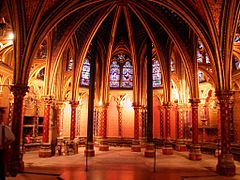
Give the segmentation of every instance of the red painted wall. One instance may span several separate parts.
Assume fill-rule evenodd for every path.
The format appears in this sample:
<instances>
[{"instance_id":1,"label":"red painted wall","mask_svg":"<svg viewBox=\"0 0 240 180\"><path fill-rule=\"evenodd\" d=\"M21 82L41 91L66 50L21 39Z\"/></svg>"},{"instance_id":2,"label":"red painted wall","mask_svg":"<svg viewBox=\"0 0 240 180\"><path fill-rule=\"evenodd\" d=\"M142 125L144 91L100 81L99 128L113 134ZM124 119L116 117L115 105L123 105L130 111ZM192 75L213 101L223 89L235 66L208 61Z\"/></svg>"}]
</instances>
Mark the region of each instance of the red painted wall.
<instances>
[{"instance_id":1,"label":"red painted wall","mask_svg":"<svg viewBox=\"0 0 240 180\"><path fill-rule=\"evenodd\" d=\"M109 104L108 110L107 127L107 137L117 137L118 135L118 117L117 104L114 100L114 97L112 97Z\"/></svg>"}]
</instances>

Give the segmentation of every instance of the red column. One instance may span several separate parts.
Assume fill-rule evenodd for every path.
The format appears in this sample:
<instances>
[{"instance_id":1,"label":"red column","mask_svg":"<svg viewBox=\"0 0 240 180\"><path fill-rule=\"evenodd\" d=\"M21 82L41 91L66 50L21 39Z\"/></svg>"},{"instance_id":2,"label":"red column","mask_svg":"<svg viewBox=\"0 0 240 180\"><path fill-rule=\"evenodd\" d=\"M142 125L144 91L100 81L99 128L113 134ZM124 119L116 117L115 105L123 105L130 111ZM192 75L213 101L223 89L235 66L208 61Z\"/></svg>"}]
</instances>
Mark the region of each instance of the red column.
<instances>
[{"instance_id":1,"label":"red column","mask_svg":"<svg viewBox=\"0 0 240 180\"><path fill-rule=\"evenodd\" d=\"M192 98L194 99L190 99L191 106L192 112L192 144L189 155L189 159L192 160L201 160L202 158L199 144L198 143L198 105L200 102L201 101L197 98Z\"/></svg>"},{"instance_id":2,"label":"red column","mask_svg":"<svg viewBox=\"0 0 240 180\"><path fill-rule=\"evenodd\" d=\"M141 106L136 106L135 104L134 109L134 139L132 143L132 148L131 148L133 152L141 152L141 146L139 140L139 125L142 118Z\"/></svg>"},{"instance_id":3,"label":"red column","mask_svg":"<svg viewBox=\"0 0 240 180\"><path fill-rule=\"evenodd\" d=\"M39 152L39 157L50 157L51 155L51 149L49 141L49 130L50 116L51 110L52 98L51 96L48 96L44 97L44 114L43 127L43 131L42 144L41 148Z\"/></svg>"},{"instance_id":4,"label":"red column","mask_svg":"<svg viewBox=\"0 0 240 180\"><path fill-rule=\"evenodd\" d=\"M165 109L165 138L167 141L170 137L170 103L168 102L163 105Z\"/></svg>"},{"instance_id":5,"label":"red column","mask_svg":"<svg viewBox=\"0 0 240 180\"><path fill-rule=\"evenodd\" d=\"M163 105L165 109L165 140L164 145L165 145L162 149L162 153L165 155L171 155L173 154L173 150L172 145L170 141L170 131L171 133L170 128L171 128L170 123L170 109L171 103L169 102L167 102Z\"/></svg>"},{"instance_id":6,"label":"red column","mask_svg":"<svg viewBox=\"0 0 240 180\"><path fill-rule=\"evenodd\" d=\"M176 149L178 151L186 151L187 149L185 143L183 139L184 139L184 113L182 105L178 105L177 108L177 134Z\"/></svg>"},{"instance_id":7,"label":"red column","mask_svg":"<svg viewBox=\"0 0 240 180\"><path fill-rule=\"evenodd\" d=\"M44 109L44 113L43 128L43 135L42 142L44 143L48 143L49 141L49 128L50 118L50 114L52 99L51 97L45 97L44 102L45 102Z\"/></svg>"},{"instance_id":8,"label":"red column","mask_svg":"<svg viewBox=\"0 0 240 180\"><path fill-rule=\"evenodd\" d=\"M102 138L106 138L107 126L107 107L109 106L105 105L104 107L104 105L100 108L99 115L100 113L99 117L100 117L99 121L101 125L100 129L99 127L100 133L99 132L100 136L102 136Z\"/></svg>"},{"instance_id":9,"label":"red column","mask_svg":"<svg viewBox=\"0 0 240 180\"><path fill-rule=\"evenodd\" d=\"M23 99L25 95L28 90L28 86L22 85L13 85L15 86L11 86L11 90L14 96L13 112L12 123L12 130L15 136L15 140L13 144L12 143L12 148L13 152L10 163L10 167L8 167L9 172L10 172L15 175L19 172L23 172L24 168L24 163L22 159L23 155L22 148L22 139L23 119Z\"/></svg>"},{"instance_id":10,"label":"red column","mask_svg":"<svg viewBox=\"0 0 240 180\"><path fill-rule=\"evenodd\" d=\"M162 105L160 108L160 138L163 139L164 139L164 109Z\"/></svg>"},{"instance_id":11,"label":"red column","mask_svg":"<svg viewBox=\"0 0 240 180\"><path fill-rule=\"evenodd\" d=\"M103 106L99 108L99 125L100 123L99 132L100 130L99 135L101 136L102 140L100 141L99 150L100 151L109 151L109 148L108 143L106 139L107 133L107 111L108 105L103 105Z\"/></svg>"},{"instance_id":12,"label":"red column","mask_svg":"<svg viewBox=\"0 0 240 180\"><path fill-rule=\"evenodd\" d=\"M184 137L184 124L183 120L184 122L183 114L183 110L181 106L178 106L177 116L178 120L177 118L178 125L177 123L178 129L178 137L177 135L178 139L183 139Z\"/></svg>"},{"instance_id":13,"label":"red column","mask_svg":"<svg viewBox=\"0 0 240 180\"><path fill-rule=\"evenodd\" d=\"M142 118L141 117L141 106L134 106L134 138L135 140L139 140L139 124Z\"/></svg>"},{"instance_id":14,"label":"red column","mask_svg":"<svg viewBox=\"0 0 240 180\"><path fill-rule=\"evenodd\" d=\"M224 91L218 91L217 90L216 95L219 101L220 108L220 112L221 132L221 154L218 159L217 169L217 173L221 175L228 176L234 176L236 173L236 169L231 152L230 131L230 123L231 113L230 115L231 110L230 109L232 105L232 101L231 96L232 98L233 93L232 91L228 91L222 90Z\"/></svg>"},{"instance_id":15,"label":"red column","mask_svg":"<svg viewBox=\"0 0 240 180\"><path fill-rule=\"evenodd\" d=\"M74 140L76 133L76 110L79 103L78 101L72 101L70 102L71 106L71 118L70 133L70 140Z\"/></svg>"}]
</instances>

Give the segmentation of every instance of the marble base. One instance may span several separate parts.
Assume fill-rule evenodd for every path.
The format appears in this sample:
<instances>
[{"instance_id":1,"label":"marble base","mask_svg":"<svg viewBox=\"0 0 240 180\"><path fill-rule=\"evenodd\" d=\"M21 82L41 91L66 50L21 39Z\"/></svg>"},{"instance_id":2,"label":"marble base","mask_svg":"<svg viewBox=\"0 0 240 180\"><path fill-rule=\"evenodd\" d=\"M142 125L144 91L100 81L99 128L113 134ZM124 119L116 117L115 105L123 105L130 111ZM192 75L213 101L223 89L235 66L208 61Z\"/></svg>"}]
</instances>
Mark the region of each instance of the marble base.
<instances>
[{"instance_id":1,"label":"marble base","mask_svg":"<svg viewBox=\"0 0 240 180\"><path fill-rule=\"evenodd\" d=\"M236 167L234 163L232 154L226 154L221 157L219 157L217 167L216 165L216 170L219 175L226 176L235 176L236 174Z\"/></svg>"},{"instance_id":2,"label":"marble base","mask_svg":"<svg viewBox=\"0 0 240 180\"><path fill-rule=\"evenodd\" d=\"M101 140L99 145L98 148L99 146L99 151L109 151L109 147L108 142L106 139L102 139L104 140Z\"/></svg>"},{"instance_id":3,"label":"marble base","mask_svg":"<svg viewBox=\"0 0 240 180\"><path fill-rule=\"evenodd\" d=\"M43 158L47 157L51 157L51 148L50 143L43 143L40 150L39 151L39 157Z\"/></svg>"},{"instance_id":4,"label":"marble base","mask_svg":"<svg viewBox=\"0 0 240 180\"><path fill-rule=\"evenodd\" d=\"M84 156L90 157L94 157L95 155L95 151L93 149L89 149L84 151Z\"/></svg>"},{"instance_id":5,"label":"marble base","mask_svg":"<svg viewBox=\"0 0 240 180\"><path fill-rule=\"evenodd\" d=\"M95 156L95 152L93 143L88 143L86 146L86 148L84 152L84 155L88 157L92 157Z\"/></svg>"},{"instance_id":6,"label":"marble base","mask_svg":"<svg viewBox=\"0 0 240 180\"><path fill-rule=\"evenodd\" d=\"M109 151L109 145L100 144L99 147L99 151Z\"/></svg>"},{"instance_id":7,"label":"marble base","mask_svg":"<svg viewBox=\"0 0 240 180\"><path fill-rule=\"evenodd\" d=\"M202 160L202 155L200 150L200 146L198 145L192 145L190 149L189 158L189 160L197 161Z\"/></svg>"},{"instance_id":8,"label":"marble base","mask_svg":"<svg viewBox=\"0 0 240 180\"><path fill-rule=\"evenodd\" d=\"M152 143L147 143L146 145L146 149L144 155L146 157L153 158L155 155L155 151L154 144Z\"/></svg>"},{"instance_id":9,"label":"marble base","mask_svg":"<svg viewBox=\"0 0 240 180\"><path fill-rule=\"evenodd\" d=\"M141 152L141 145L139 144L133 144L131 147L131 151L134 152Z\"/></svg>"},{"instance_id":10,"label":"marble base","mask_svg":"<svg viewBox=\"0 0 240 180\"><path fill-rule=\"evenodd\" d=\"M173 148L171 147L163 147L162 150L162 154L165 155L173 155Z\"/></svg>"},{"instance_id":11,"label":"marble base","mask_svg":"<svg viewBox=\"0 0 240 180\"><path fill-rule=\"evenodd\" d=\"M186 152L187 150L187 149L186 145L176 145L176 151L182 152Z\"/></svg>"}]
</instances>

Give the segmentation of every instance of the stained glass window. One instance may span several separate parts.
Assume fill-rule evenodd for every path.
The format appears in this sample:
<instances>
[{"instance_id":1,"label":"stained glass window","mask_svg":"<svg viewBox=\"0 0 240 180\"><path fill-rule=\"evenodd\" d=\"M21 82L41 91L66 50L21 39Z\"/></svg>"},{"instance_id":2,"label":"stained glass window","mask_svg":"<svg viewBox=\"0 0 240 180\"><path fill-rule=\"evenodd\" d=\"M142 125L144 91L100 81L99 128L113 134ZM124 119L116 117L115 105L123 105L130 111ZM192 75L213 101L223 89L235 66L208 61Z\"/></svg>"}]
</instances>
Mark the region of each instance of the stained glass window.
<instances>
[{"instance_id":1,"label":"stained glass window","mask_svg":"<svg viewBox=\"0 0 240 180\"><path fill-rule=\"evenodd\" d=\"M132 76L133 72L131 63L128 61L124 64L123 68L122 79L122 87L125 88L132 88Z\"/></svg>"},{"instance_id":2,"label":"stained glass window","mask_svg":"<svg viewBox=\"0 0 240 180\"><path fill-rule=\"evenodd\" d=\"M89 86L90 76L90 63L88 59L86 58L84 61L81 74L81 85L84 86Z\"/></svg>"},{"instance_id":3,"label":"stained glass window","mask_svg":"<svg viewBox=\"0 0 240 180\"><path fill-rule=\"evenodd\" d=\"M118 63L116 62L118 61L112 61L111 65L110 66L110 87L113 88L119 88L120 86L120 67Z\"/></svg>"},{"instance_id":4,"label":"stained glass window","mask_svg":"<svg viewBox=\"0 0 240 180\"><path fill-rule=\"evenodd\" d=\"M238 21L238 25L235 38L235 42L240 42L240 21Z\"/></svg>"},{"instance_id":5,"label":"stained glass window","mask_svg":"<svg viewBox=\"0 0 240 180\"><path fill-rule=\"evenodd\" d=\"M205 57L206 64L210 64L210 60L207 54Z\"/></svg>"},{"instance_id":6,"label":"stained glass window","mask_svg":"<svg viewBox=\"0 0 240 180\"><path fill-rule=\"evenodd\" d=\"M233 56L234 60L235 67L238 71L240 68L240 64L238 58L235 56Z\"/></svg>"},{"instance_id":7,"label":"stained glass window","mask_svg":"<svg viewBox=\"0 0 240 180\"><path fill-rule=\"evenodd\" d=\"M197 62L200 63L210 64L211 63L207 52L206 51L206 50L201 42L199 40L198 44L197 55Z\"/></svg>"},{"instance_id":8,"label":"stained glass window","mask_svg":"<svg viewBox=\"0 0 240 180\"><path fill-rule=\"evenodd\" d=\"M162 83L161 80L161 74L159 61L155 59L154 61L153 59L152 70L152 83L153 87L160 87Z\"/></svg>"},{"instance_id":9,"label":"stained glass window","mask_svg":"<svg viewBox=\"0 0 240 180\"><path fill-rule=\"evenodd\" d=\"M37 76L37 79L44 80L45 72L45 68L42 68L39 72Z\"/></svg>"},{"instance_id":10,"label":"stained glass window","mask_svg":"<svg viewBox=\"0 0 240 180\"><path fill-rule=\"evenodd\" d=\"M112 58L112 61L110 65L110 88L123 88L127 89L128 88L132 88L133 84L132 82L133 80L133 68L131 63L131 59L125 54L122 52L120 52Z\"/></svg>"},{"instance_id":11,"label":"stained glass window","mask_svg":"<svg viewBox=\"0 0 240 180\"><path fill-rule=\"evenodd\" d=\"M203 72L199 70L198 73L199 78L199 82L203 82L206 81L204 75L204 73Z\"/></svg>"},{"instance_id":12,"label":"stained glass window","mask_svg":"<svg viewBox=\"0 0 240 180\"><path fill-rule=\"evenodd\" d=\"M174 72L175 70L175 65L173 60L171 58L170 63L171 72Z\"/></svg>"},{"instance_id":13,"label":"stained glass window","mask_svg":"<svg viewBox=\"0 0 240 180\"><path fill-rule=\"evenodd\" d=\"M67 70L69 71L72 70L73 63L73 59L70 57L68 62L68 66Z\"/></svg>"},{"instance_id":14,"label":"stained glass window","mask_svg":"<svg viewBox=\"0 0 240 180\"><path fill-rule=\"evenodd\" d=\"M203 62L203 58L202 55L198 49L197 54L197 61L198 63L202 63Z\"/></svg>"}]
</instances>

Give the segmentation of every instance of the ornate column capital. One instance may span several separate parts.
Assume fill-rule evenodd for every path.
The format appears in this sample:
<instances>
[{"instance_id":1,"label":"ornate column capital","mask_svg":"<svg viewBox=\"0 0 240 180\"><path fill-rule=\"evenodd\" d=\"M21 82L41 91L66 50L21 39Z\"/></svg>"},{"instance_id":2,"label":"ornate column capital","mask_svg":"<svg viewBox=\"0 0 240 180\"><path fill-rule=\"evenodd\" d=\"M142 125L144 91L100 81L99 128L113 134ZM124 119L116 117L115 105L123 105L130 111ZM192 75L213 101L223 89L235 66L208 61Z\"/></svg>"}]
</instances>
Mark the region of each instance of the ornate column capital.
<instances>
[{"instance_id":1,"label":"ornate column capital","mask_svg":"<svg viewBox=\"0 0 240 180\"><path fill-rule=\"evenodd\" d=\"M68 102L70 103L72 108L76 108L79 104L79 101L72 101Z\"/></svg>"},{"instance_id":2,"label":"ornate column capital","mask_svg":"<svg viewBox=\"0 0 240 180\"><path fill-rule=\"evenodd\" d=\"M198 108L198 104L200 103L200 99L198 98L191 98L193 99L189 99L189 101L191 104L192 108Z\"/></svg>"},{"instance_id":3,"label":"ornate column capital","mask_svg":"<svg viewBox=\"0 0 240 180\"><path fill-rule=\"evenodd\" d=\"M28 91L29 87L30 86L19 84L18 84L11 86L10 89L14 96L15 97L21 96L21 97L25 96Z\"/></svg>"},{"instance_id":4,"label":"ornate column capital","mask_svg":"<svg viewBox=\"0 0 240 180\"><path fill-rule=\"evenodd\" d=\"M171 106L173 104L170 102L163 102L162 106L167 107Z\"/></svg>"},{"instance_id":5,"label":"ornate column capital","mask_svg":"<svg viewBox=\"0 0 240 180\"><path fill-rule=\"evenodd\" d=\"M57 109L58 109L62 110L64 107L64 102L62 101L57 101L56 104Z\"/></svg>"},{"instance_id":6,"label":"ornate column capital","mask_svg":"<svg viewBox=\"0 0 240 180\"><path fill-rule=\"evenodd\" d=\"M43 96L42 97L42 98L46 104L51 104L53 101L53 96L45 95Z\"/></svg>"},{"instance_id":7,"label":"ornate column capital","mask_svg":"<svg viewBox=\"0 0 240 180\"><path fill-rule=\"evenodd\" d=\"M224 103L228 103L232 104L233 103L233 99L232 98L234 94L234 91L226 90L219 90L221 91L216 91L215 94L217 97L219 101L219 103L224 104Z\"/></svg>"},{"instance_id":8,"label":"ornate column capital","mask_svg":"<svg viewBox=\"0 0 240 180\"><path fill-rule=\"evenodd\" d=\"M140 105L134 105L132 106L134 110L142 110L142 106Z\"/></svg>"}]
</instances>

